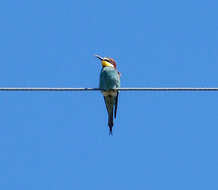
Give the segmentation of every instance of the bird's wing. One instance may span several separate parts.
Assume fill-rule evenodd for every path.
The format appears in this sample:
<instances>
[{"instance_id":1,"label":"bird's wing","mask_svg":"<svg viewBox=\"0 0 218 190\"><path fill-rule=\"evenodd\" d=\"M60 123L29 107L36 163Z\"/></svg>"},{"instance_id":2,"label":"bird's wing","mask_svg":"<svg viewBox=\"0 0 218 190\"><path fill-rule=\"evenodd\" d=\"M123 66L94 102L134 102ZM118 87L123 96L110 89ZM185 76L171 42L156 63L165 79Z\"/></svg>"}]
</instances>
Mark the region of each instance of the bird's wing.
<instances>
[{"instance_id":1,"label":"bird's wing","mask_svg":"<svg viewBox=\"0 0 218 190\"><path fill-rule=\"evenodd\" d=\"M118 102L119 91L117 91L117 94L115 102L115 114L114 115L116 119L117 110Z\"/></svg>"}]
</instances>

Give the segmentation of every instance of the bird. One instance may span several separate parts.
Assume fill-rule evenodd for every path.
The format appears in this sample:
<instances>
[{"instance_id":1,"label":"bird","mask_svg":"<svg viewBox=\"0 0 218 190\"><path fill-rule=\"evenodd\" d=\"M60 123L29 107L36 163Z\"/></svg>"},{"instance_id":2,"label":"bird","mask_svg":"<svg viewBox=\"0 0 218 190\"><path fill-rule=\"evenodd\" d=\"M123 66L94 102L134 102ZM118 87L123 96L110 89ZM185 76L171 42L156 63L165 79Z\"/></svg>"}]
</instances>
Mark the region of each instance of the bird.
<instances>
[{"instance_id":1,"label":"bird","mask_svg":"<svg viewBox=\"0 0 218 190\"><path fill-rule=\"evenodd\" d=\"M98 55L94 55L101 61L102 67L100 74L99 87L104 97L104 100L108 114L108 119L109 135L112 135L112 129L114 124L113 119L114 118L116 118L117 112L118 100L119 92L116 88L120 88L120 72L118 72L116 63L114 59L113 58L103 57L102 57Z\"/></svg>"}]
</instances>

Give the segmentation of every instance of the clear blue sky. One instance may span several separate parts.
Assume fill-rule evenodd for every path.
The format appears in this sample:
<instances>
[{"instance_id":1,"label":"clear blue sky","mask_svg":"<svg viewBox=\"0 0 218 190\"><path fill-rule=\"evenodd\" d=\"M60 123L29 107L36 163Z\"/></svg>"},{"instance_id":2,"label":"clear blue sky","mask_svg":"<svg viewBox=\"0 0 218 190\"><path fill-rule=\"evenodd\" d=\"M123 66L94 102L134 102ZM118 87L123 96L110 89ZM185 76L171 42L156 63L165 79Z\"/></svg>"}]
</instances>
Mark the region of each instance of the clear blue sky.
<instances>
[{"instance_id":1,"label":"clear blue sky","mask_svg":"<svg viewBox=\"0 0 218 190\"><path fill-rule=\"evenodd\" d=\"M120 189L179 190L193 190L218 189L218 92L121 92L118 108L118 117L115 122L114 135L108 136L107 116L103 98L100 92L0 92L0 189L5 190L48 190L70 189L75 190L99 189L112 190ZM50 0L16 0L12 1L0 1L0 87L98 87L98 83L101 66L99 61L92 55L97 54L114 58L122 75L121 87L218 87L218 14L217 10L218 2L214 0L202 1L192 0L174 1L170 0L138 1L106 1L94 0L90 1Z\"/></svg>"}]
</instances>

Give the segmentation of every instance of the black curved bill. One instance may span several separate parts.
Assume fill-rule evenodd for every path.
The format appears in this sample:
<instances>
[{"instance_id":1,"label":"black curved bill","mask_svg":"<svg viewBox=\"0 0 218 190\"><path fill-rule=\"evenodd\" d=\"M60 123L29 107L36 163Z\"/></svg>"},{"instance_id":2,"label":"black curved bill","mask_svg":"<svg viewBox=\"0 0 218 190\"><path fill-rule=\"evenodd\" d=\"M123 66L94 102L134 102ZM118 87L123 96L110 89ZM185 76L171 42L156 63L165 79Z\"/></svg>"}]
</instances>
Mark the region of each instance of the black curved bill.
<instances>
[{"instance_id":1,"label":"black curved bill","mask_svg":"<svg viewBox=\"0 0 218 190\"><path fill-rule=\"evenodd\" d=\"M95 55L96 57L102 61L103 59L101 56L97 55Z\"/></svg>"}]
</instances>

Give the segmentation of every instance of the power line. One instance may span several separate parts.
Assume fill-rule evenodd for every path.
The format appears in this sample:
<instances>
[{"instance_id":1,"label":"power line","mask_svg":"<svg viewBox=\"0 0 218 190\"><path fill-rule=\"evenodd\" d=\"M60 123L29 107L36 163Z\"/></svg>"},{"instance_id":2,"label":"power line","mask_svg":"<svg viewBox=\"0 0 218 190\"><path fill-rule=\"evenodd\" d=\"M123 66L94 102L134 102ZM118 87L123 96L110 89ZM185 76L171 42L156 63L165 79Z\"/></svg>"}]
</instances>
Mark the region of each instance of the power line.
<instances>
[{"instance_id":1,"label":"power line","mask_svg":"<svg viewBox=\"0 0 218 190\"><path fill-rule=\"evenodd\" d=\"M180 87L182 88L177 87L179 88L117 88L117 90L122 91L218 91L218 88L186 88ZM0 88L0 91L99 91L102 89L96 88Z\"/></svg>"}]
</instances>

